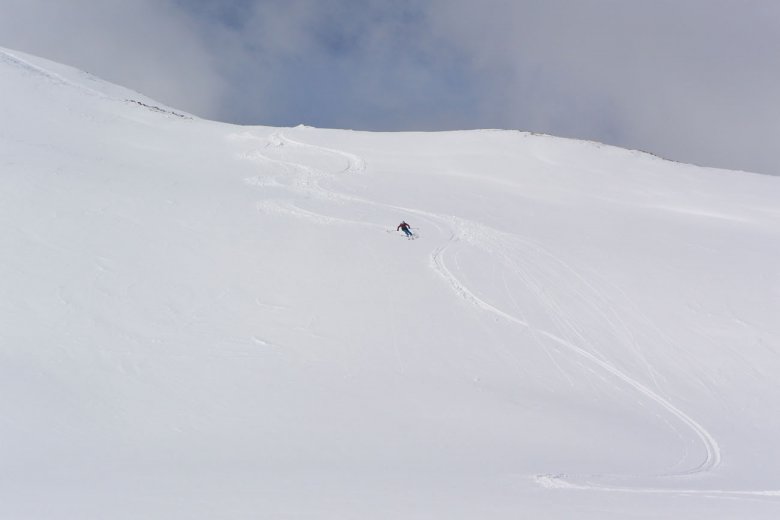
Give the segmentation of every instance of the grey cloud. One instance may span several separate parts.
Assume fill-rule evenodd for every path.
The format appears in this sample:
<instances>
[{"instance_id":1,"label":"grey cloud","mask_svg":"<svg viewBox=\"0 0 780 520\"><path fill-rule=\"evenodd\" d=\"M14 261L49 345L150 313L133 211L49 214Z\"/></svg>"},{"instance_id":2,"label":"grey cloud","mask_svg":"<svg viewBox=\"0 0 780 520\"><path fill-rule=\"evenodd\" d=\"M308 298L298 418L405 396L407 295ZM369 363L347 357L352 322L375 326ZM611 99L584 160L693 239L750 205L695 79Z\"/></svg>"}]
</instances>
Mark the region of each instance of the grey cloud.
<instances>
[{"instance_id":1,"label":"grey cloud","mask_svg":"<svg viewBox=\"0 0 780 520\"><path fill-rule=\"evenodd\" d=\"M145 0L106 0L99 2L87 0L52 1L38 0L0 0L0 45L34 54L77 67L124 86L132 88L166 103L200 114L218 114L226 83L216 72L213 63L215 59L196 30L195 23L172 4L165 1Z\"/></svg>"},{"instance_id":2,"label":"grey cloud","mask_svg":"<svg viewBox=\"0 0 780 520\"><path fill-rule=\"evenodd\" d=\"M490 2L503 13L498 18L482 5L439 0L436 10L449 13L435 28L458 43L471 58L476 76L485 78L484 86L504 112L493 116L500 126L524 126L551 133L602 140L625 146L641 148L679 160L733 168L780 173L780 164L770 144L780 133L780 71L776 65L780 50L780 5L757 1L600 1ZM491 80L502 68L509 79L503 83Z\"/></svg>"}]
</instances>

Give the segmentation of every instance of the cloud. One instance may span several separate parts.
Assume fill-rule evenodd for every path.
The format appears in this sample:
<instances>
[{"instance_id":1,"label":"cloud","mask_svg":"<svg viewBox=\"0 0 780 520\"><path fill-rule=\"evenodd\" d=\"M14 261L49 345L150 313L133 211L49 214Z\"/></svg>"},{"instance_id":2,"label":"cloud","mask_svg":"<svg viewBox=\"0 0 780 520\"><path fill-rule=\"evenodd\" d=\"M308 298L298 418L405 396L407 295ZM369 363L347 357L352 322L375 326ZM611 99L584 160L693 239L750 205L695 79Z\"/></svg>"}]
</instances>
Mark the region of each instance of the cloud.
<instances>
[{"instance_id":1,"label":"cloud","mask_svg":"<svg viewBox=\"0 0 780 520\"><path fill-rule=\"evenodd\" d=\"M489 116L500 126L519 126L562 135L590 138L647 150L676 159L726 167L780 173L780 164L770 144L780 132L780 71L774 63L780 54L780 5L762 2L698 1L610 1L570 2L557 0L489 3L502 14L496 17L494 10L475 3L439 0L434 9L447 15L436 19L435 30L459 46L472 62L472 75L483 79L482 86L500 109ZM494 80L502 74L506 81Z\"/></svg>"},{"instance_id":2,"label":"cloud","mask_svg":"<svg viewBox=\"0 0 780 520\"><path fill-rule=\"evenodd\" d=\"M283 126L304 123L317 126L379 130L422 130L480 128L516 128L600 141L647 150L672 159L709 165L780 174L780 160L772 149L780 130L780 71L775 62L780 53L780 4L755 0L653 0L484 0L395 0L164 0L47 2L32 0L0 0L4 16L0 21L0 44L69 63L196 114L225 121Z\"/></svg>"},{"instance_id":3,"label":"cloud","mask_svg":"<svg viewBox=\"0 0 780 520\"><path fill-rule=\"evenodd\" d=\"M165 1L145 0L105 0L98 2L87 0L52 1L40 0L0 0L0 45L68 64L93 73L107 80L132 88L168 104L201 114L219 114L227 80L217 73L213 63L217 56L212 54L198 32L195 22L173 4Z\"/></svg>"}]
</instances>

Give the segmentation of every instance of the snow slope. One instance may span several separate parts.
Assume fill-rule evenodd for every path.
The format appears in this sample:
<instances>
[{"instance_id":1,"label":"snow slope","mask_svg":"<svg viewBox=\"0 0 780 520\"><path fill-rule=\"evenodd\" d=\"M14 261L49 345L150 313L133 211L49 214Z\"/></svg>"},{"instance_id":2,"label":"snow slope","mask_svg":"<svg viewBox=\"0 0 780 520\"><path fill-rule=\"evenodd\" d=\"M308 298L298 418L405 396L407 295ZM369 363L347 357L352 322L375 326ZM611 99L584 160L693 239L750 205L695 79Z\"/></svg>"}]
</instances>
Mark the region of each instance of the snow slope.
<instances>
[{"instance_id":1,"label":"snow slope","mask_svg":"<svg viewBox=\"0 0 780 520\"><path fill-rule=\"evenodd\" d=\"M382 134L308 128L241 127L201 120L70 68L3 49L0 54L0 511L1 519L256 519L777 518L780 513L780 319L780 178L695 167L600 144L508 131ZM394 228L405 218L421 238L407 241Z\"/></svg>"}]
</instances>

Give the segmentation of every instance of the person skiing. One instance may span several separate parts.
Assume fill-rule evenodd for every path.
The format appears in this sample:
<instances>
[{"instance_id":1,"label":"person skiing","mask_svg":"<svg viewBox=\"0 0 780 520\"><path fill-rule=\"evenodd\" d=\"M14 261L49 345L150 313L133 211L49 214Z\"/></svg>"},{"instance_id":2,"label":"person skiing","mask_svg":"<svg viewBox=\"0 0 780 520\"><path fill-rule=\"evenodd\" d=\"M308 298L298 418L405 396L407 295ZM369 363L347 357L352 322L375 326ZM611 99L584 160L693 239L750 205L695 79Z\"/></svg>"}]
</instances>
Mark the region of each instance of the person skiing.
<instances>
[{"instance_id":1,"label":"person skiing","mask_svg":"<svg viewBox=\"0 0 780 520\"><path fill-rule=\"evenodd\" d=\"M404 221L403 221L398 225L397 230L402 230L406 235L406 236L410 238L414 236L412 232L411 233L411 228L409 224Z\"/></svg>"}]
</instances>

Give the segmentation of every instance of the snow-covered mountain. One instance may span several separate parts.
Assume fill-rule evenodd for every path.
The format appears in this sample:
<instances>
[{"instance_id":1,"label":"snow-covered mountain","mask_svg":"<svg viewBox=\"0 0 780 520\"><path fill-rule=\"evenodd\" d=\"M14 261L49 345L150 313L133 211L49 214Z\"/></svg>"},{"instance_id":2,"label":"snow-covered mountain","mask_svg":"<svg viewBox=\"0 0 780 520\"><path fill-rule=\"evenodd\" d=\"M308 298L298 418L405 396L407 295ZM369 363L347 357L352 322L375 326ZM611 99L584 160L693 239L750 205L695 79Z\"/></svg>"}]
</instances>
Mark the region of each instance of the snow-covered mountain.
<instances>
[{"instance_id":1,"label":"snow-covered mountain","mask_svg":"<svg viewBox=\"0 0 780 520\"><path fill-rule=\"evenodd\" d=\"M0 519L469 519L778 518L780 503L780 178L690 166L604 145L511 131L372 133L308 128L243 127L201 120L73 69L14 51L0 51ZM395 228L404 219L419 237L408 241Z\"/></svg>"}]
</instances>

